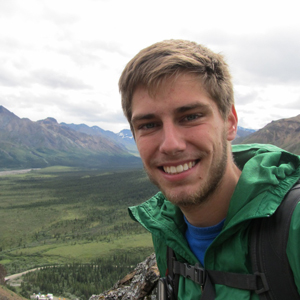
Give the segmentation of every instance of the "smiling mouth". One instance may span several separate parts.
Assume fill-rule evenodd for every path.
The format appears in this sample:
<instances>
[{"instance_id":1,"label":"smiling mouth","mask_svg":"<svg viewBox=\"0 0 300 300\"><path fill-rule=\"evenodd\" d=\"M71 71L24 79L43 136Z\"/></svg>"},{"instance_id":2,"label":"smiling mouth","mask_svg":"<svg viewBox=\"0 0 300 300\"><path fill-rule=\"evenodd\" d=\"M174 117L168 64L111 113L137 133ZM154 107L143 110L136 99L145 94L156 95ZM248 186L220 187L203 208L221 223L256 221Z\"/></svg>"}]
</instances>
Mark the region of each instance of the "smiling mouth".
<instances>
[{"instance_id":1,"label":"smiling mouth","mask_svg":"<svg viewBox=\"0 0 300 300\"><path fill-rule=\"evenodd\" d=\"M190 169L196 165L197 161L190 161L190 162L182 164L183 165L171 166L163 166L162 168L165 173L172 174L177 174L181 173Z\"/></svg>"}]
</instances>

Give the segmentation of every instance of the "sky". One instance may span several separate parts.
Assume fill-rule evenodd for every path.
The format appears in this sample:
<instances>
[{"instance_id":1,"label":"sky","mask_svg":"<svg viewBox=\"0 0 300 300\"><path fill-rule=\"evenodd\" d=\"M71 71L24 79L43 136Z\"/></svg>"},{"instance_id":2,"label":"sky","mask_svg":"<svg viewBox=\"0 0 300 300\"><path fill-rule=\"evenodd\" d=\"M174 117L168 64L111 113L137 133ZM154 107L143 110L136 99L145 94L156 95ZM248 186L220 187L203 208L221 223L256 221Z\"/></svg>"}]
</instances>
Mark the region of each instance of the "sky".
<instances>
[{"instance_id":1,"label":"sky","mask_svg":"<svg viewBox=\"0 0 300 300\"><path fill-rule=\"evenodd\" d=\"M116 132L129 127L121 109L118 81L122 71L129 60L142 49L154 43L168 39L184 39L194 41L207 47L215 52L223 54L229 66L233 79L236 107L239 118L239 126L254 129L262 128L273 120L292 117L300 114L300 36L299 0L272 1L266 0L212 0L208 1L194 0L177 1L173 0L0 0L0 104L19 117L35 121L51 117L60 122L97 126Z\"/></svg>"}]
</instances>

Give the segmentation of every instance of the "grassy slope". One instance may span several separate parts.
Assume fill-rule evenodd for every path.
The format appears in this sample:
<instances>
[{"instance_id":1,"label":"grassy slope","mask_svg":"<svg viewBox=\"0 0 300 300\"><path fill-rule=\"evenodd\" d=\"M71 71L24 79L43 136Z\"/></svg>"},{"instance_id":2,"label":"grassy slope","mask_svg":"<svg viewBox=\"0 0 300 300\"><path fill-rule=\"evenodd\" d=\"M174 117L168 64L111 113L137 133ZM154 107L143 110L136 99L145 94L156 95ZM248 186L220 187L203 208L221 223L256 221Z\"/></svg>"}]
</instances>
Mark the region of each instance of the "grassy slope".
<instances>
[{"instance_id":1,"label":"grassy slope","mask_svg":"<svg viewBox=\"0 0 300 300\"><path fill-rule=\"evenodd\" d=\"M3 286L0 285L0 300L26 300L26 298L24 298L16 294Z\"/></svg>"},{"instance_id":2,"label":"grassy slope","mask_svg":"<svg viewBox=\"0 0 300 300\"><path fill-rule=\"evenodd\" d=\"M104 256L108 257L116 252L122 251L134 254L139 248L142 253L149 254L152 250L152 243L150 235L142 228L130 220L127 211L128 206L138 204L152 195L157 191L150 183L142 170L123 172L108 172L104 173L96 170L82 170L70 168L52 167L35 171L25 174L0 177L0 218L2 222L0 229L0 264L4 265L10 274L41 265L58 263L81 262L89 262Z\"/></svg>"}]
</instances>

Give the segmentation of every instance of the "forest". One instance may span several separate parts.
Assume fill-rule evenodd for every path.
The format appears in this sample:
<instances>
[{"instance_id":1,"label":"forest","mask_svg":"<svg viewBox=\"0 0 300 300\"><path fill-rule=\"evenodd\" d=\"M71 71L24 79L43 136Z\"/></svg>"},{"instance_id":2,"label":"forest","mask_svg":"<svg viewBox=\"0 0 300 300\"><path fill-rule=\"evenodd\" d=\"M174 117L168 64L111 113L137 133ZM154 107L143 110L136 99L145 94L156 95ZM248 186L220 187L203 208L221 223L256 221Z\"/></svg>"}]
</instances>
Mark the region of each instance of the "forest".
<instances>
[{"instance_id":1,"label":"forest","mask_svg":"<svg viewBox=\"0 0 300 300\"><path fill-rule=\"evenodd\" d=\"M40 271L27 274L24 280L20 291L24 296L33 291L50 292L42 281L43 276L49 276L54 278L51 287L52 291L62 291L84 299L87 293L99 293L108 288L139 262L143 260L153 252L151 237L149 233L129 218L127 210L128 206L136 205L147 199L157 192L157 188L150 183L143 169L114 171L103 170L78 169L67 167L51 167L34 171L29 173L9 176L0 176L0 216L2 223L0 230L0 264L4 266L8 275L38 267L44 267ZM102 278L96 283L90 279L94 276L84 276L92 264L94 272L98 272L95 278ZM59 277L47 274L55 271L64 269L63 275L66 279L62 282ZM81 268L84 272L74 271L75 268ZM79 294L74 294L77 288ZM47 280L48 286L51 281ZM76 278L72 277L76 273Z\"/></svg>"},{"instance_id":2,"label":"forest","mask_svg":"<svg viewBox=\"0 0 300 300\"><path fill-rule=\"evenodd\" d=\"M106 259L102 259L100 258L89 264L84 264L76 263L44 267L38 271L30 272L23 276L23 279L19 294L29 299L33 293L47 294L50 291L56 295L60 295L69 299L75 299L88 300L91 295L101 293L98 291L104 291L110 288L120 279L130 272L131 272L138 262L144 260L145 250L140 249L136 249L135 253L116 253ZM13 287L11 287L15 291Z\"/></svg>"}]
</instances>

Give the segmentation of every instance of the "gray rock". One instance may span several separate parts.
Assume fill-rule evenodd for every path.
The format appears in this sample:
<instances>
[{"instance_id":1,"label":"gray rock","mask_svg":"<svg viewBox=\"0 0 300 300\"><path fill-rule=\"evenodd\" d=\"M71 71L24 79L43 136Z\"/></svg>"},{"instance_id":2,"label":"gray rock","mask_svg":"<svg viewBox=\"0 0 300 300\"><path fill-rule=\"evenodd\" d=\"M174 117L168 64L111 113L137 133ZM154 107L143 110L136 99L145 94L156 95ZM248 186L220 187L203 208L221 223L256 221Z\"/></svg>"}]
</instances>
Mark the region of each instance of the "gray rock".
<instances>
[{"instance_id":1,"label":"gray rock","mask_svg":"<svg viewBox=\"0 0 300 300\"><path fill-rule=\"evenodd\" d=\"M142 262L138 264L134 271L128 274L122 279L117 282L111 289L99 295L95 295L91 296L89 300L156 300L156 286L160 276L159 271L157 267L156 261L155 254L153 253Z\"/></svg>"}]
</instances>

